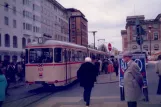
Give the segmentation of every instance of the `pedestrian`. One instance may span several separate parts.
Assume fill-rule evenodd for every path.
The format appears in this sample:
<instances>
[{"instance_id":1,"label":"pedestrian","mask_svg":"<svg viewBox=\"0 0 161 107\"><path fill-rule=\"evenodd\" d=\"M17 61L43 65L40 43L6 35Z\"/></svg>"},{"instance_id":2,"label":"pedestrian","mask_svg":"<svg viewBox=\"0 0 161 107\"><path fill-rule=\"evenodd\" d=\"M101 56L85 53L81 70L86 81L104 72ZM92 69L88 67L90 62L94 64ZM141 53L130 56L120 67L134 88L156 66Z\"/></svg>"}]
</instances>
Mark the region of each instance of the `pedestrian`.
<instances>
[{"instance_id":1,"label":"pedestrian","mask_svg":"<svg viewBox=\"0 0 161 107\"><path fill-rule=\"evenodd\" d=\"M114 70L116 74L117 77L118 75L118 70L119 66L118 61L119 60L115 59L114 64Z\"/></svg>"},{"instance_id":2,"label":"pedestrian","mask_svg":"<svg viewBox=\"0 0 161 107\"><path fill-rule=\"evenodd\" d=\"M5 99L5 92L7 85L7 81L4 74L3 73L1 69L0 70L0 107L2 107L2 105Z\"/></svg>"},{"instance_id":3,"label":"pedestrian","mask_svg":"<svg viewBox=\"0 0 161 107\"><path fill-rule=\"evenodd\" d=\"M109 60L107 68L108 69L108 73L110 73L114 72L114 69L112 61Z\"/></svg>"},{"instance_id":4,"label":"pedestrian","mask_svg":"<svg viewBox=\"0 0 161 107\"><path fill-rule=\"evenodd\" d=\"M105 59L103 63L102 68L105 74L107 74L108 70L107 68L108 66L108 59Z\"/></svg>"},{"instance_id":5,"label":"pedestrian","mask_svg":"<svg viewBox=\"0 0 161 107\"><path fill-rule=\"evenodd\" d=\"M95 67L93 63L92 62L91 58L90 57L86 57L88 58L85 58L85 63L82 64L77 73L78 80L80 81L80 86L84 88L84 100L86 103L86 107L89 107L90 103L90 98L92 89L94 86L95 81L96 83L96 72L97 72Z\"/></svg>"},{"instance_id":6,"label":"pedestrian","mask_svg":"<svg viewBox=\"0 0 161 107\"><path fill-rule=\"evenodd\" d=\"M156 73L158 74L159 78L159 82L157 92L158 95L161 95L161 56L158 57L159 60L156 64Z\"/></svg>"},{"instance_id":7,"label":"pedestrian","mask_svg":"<svg viewBox=\"0 0 161 107\"><path fill-rule=\"evenodd\" d=\"M98 59L95 60L95 57L93 57L92 60L96 68L97 74L96 73L97 76L100 75L100 70L99 72L100 68L100 63Z\"/></svg>"},{"instance_id":8,"label":"pedestrian","mask_svg":"<svg viewBox=\"0 0 161 107\"><path fill-rule=\"evenodd\" d=\"M128 107L137 107L137 102L140 98L142 94L143 79L141 73L140 74L140 69L138 65L132 60L132 53L128 52L125 52L123 56L124 61L127 63L127 69L125 70L124 77L124 82L125 98L126 102L127 100Z\"/></svg>"},{"instance_id":9,"label":"pedestrian","mask_svg":"<svg viewBox=\"0 0 161 107\"><path fill-rule=\"evenodd\" d=\"M98 60L98 61L100 65L99 67L99 71L101 74L102 68L102 61L99 57Z\"/></svg>"}]
</instances>

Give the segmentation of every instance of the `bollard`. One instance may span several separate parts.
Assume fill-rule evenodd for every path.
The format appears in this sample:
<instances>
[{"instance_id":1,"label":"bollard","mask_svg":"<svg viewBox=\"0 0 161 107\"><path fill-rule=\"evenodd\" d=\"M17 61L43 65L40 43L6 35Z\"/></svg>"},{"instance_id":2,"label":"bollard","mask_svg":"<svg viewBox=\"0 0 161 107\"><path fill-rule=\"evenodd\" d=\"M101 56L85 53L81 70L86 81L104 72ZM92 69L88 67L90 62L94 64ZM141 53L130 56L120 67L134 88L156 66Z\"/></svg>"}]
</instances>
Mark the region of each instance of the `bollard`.
<instances>
[{"instance_id":1,"label":"bollard","mask_svg":"<svg viewBox=\"0 0 161 107\"><path fill-rule=\"evenodd\" d=\"M123 101L125 100L124 87L120 87L120 100Z\"/></svg>"}]
</instances>

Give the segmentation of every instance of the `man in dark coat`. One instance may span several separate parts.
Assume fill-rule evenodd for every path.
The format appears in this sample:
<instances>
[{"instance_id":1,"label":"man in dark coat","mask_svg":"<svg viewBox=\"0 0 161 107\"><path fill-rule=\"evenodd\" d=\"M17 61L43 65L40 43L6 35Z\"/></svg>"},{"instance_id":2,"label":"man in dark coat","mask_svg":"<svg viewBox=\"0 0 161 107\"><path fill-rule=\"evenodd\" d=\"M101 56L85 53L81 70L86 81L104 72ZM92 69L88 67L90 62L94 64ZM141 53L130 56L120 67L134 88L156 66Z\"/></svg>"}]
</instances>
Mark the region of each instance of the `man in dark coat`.
<instances>
[{"instance_id":1,"label":"man in dark coat","mask_svg":"<svg viewBox=\"0 0 161 107\"><path fill-rule=\"evenodd\" d=\"M160 95L161 95L161 57L160 55L158 59L160 60L156 63L155 69L156 67L156 73L158 74L159 80L157 94Z\"/></svg>"},{"instance_id":2,"label":"man in dark coat","mask_svg":"<svg viewBox=\"0 0 161 107\"><path fill-rule=\"evenodd\" d=\"M86 59L85 57L85 63L82 64L77 73L78 80L80 81L80 86L84 88L84 101L86 102L86 106L88 107L90 104L90 98L92 89L94 86L94 82L96 82L96 77L97 73L96 68L92 62L91 58L87 57Z\"/></svg>"}]
</instances>

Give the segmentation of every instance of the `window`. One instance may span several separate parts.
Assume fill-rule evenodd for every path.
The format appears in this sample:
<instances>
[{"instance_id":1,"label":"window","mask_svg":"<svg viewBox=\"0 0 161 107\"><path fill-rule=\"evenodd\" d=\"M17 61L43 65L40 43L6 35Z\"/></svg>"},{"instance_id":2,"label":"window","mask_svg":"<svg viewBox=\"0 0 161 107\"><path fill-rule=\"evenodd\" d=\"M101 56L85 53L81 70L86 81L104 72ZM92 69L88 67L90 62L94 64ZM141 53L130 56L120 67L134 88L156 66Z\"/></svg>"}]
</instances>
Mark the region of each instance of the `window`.
<instances>
[{"instance_id":1,"label":"window","mask_svg":"<svg viewBox=\"0 0 161 107\"><path fill-rule=\"evenodd\" d=\"M23 17L25 17L31 19L33 18L32 13L28 11L24 10L23 13Z\"/></svg>"},{"instance_id":2,"label":"window","mask_svg":"<svg viewBox=\"0 0 161 107\"><path fill-rule=\"evenodd\" d=\"M5 41L4 39L5 43L5 47L10 47L10 36L7 34L5 34Z\"/></svg>"},{"instance_id":3,"label":"window","mask_svg":"<svg viewBox=\"0 0 161 107\"><path fill-rule=\"evenodd\" d=\"M54 51L54 60L57 64L58 63L62 62L62 49L60 48L55 48Z\"/></svg>"},{"instance_id":4,"label":"window","mask_svg":"<svg viewBox=\"0 0 161 107\"><path fill-rule=\"evenodd\" d=\"M153 27L154 29L158 29L159 27L159 25L158 24L154 24Z\"/></svg>"},{"instance_id":5,"label":"window","mask_svg":"<svg viewBox=\"0 0 161 107\"><path fill-rule=\"evenodd\" d=\"M131 48L133 49L137 49L137 46L135 45Z\"/></svg>"},{"instance_id":6,"label":"window","mask_svg":"<svg viewBox=\"0 0 161 107\"><path fill-rule=\"evenodd\" d=\"M23 23L23 28L25 31L26 26L25 28L25 23Z\"/></svg>"},{"instance_id":7,"label":"window","mask_svg":"<svg viewBox=\"0 0 161 107\"><path fill-rule=\"evenodd\" d=\"M15 36L13 36L13 48L17 48L18 46L17 41L17 37Z\"/></svg>"},{"instance_id":8,"label":"window","mask_svg":"<svg viewBox=\"0 0 161 107\"><path fill-rule=\"evenodd\" d=\"M41 10L40 6L39 6L35 4L33 4L33 10L40 12L39 11Z\"/></svg>"},{"instance_id":9,"label":"window","mask_svg":"<svg viewBox=\"0 0 161 107\"><path fill-rule=\"evenodd\" d=\"M9 4L8 3L4 3L4 10L7 11L9 10Z\"/></svg>"},{"instance_id":10,"label":"window","mask_svg":"<svg viewBox=\"0 0 161 107\"><path fill-rule=\"evenodd\" d=\"M23 0L23 5L28 5L28 7L31 3L31 0Z\"/></svg>"},{"instance_id":11,"label":"window","mask_svg":"<svg viewBox=\"0 0 161 107\"><path fill-rule=\"evenodd\" d=\"M154 40L158 40L158 34L159 36L158 32L155 32L154 35Z\"/></svg>"},{"instance_id":12,"label":"window","mask_svg":"<svg viewBox=\"0 0 161 107\"><path fill-rule=\"evenodd\" d=\"M53 49L51 48L37 48L35 49L30 49L29 54L29 62L32 63L52 63L53 61Z\"/></svg>"},{"instance_id":13,"label":"window","mask_svg":"<svg viewBox=\"0 0 161 107\"><path fill-rule=\"evenodd\" d=\"M13 20L13 28L16 28L17 26L16 20Z\"/></svg>"},{"instance_id":14,"label":"window","mask_svg":"<svg viewBox=\"0 0 161 107\"><path fill-rule=\"evenodd\" d=\"M22 41L22 48L25 48L26 46L26 40L23 36Z\"/></svg>"},{"instance_id":15,"label":"window","mask_svg":"<svg viewBox=\"0 0 161 107\"><path fill-rule=\"evenodd\" d=\"M4 19L4 23L5 25L9 25L9 18L5 16Z\"/></svg>"},{"instance_id":16,"label":"window","mask_svg":"<svg viewBox=\"0 0 161 107\"><path fill-rule=\"evenodd\" d=\"M17 15L16 14L16 8L17 7L13 6L13 14Z\"/></svg>"},{"instance_id":17,"label":"window","mask_svg":"<svg viewBox=\"0 0 161 107\"><path fill-rule=\"evenodd\" d=\"M154 45L154 50L159 50L159 45L157 44Z\"/></svg>"}]
</instances>

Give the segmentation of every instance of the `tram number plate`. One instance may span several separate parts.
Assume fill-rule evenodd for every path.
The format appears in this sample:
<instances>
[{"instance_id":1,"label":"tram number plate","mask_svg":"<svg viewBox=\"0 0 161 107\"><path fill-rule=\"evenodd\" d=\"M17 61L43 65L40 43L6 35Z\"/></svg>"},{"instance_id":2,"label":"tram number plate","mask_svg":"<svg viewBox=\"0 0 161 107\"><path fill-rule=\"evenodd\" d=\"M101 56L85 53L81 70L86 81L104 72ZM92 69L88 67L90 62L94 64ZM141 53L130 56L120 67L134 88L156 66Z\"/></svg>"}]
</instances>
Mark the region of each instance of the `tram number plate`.
<instances>
[{"instance_id":1,"label":"tram number plate","mask_svg":"<svg viewBox=\"0 0 161 107\"><path fill-rule=\"evenodd\" d=\"M38 71L43 71L43 68L38 68Z\"/></svg>"}]
</instances>

